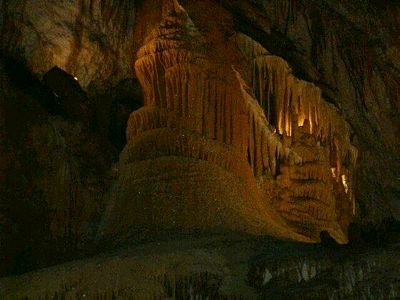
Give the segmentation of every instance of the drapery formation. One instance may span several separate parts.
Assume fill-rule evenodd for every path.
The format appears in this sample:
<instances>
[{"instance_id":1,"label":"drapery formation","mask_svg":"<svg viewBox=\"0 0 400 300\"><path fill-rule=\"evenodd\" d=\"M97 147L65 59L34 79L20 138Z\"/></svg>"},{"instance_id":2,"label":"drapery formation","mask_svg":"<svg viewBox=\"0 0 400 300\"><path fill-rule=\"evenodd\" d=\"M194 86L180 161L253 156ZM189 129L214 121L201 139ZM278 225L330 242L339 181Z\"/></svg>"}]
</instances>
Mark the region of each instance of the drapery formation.
<instances>
[{"instance_id":1,"label":"drapery formation","mask_svg":"<svg viewBox=\"0 0 400 300\"><path fill-rule=\"evenodd\" d=\"M127 144L120 157L118 192L108 210L105 235L137 228L160 229L205 229L220 228L305 241L318 241L320 232L326 230L339 242L347 242L346 230L354 211L352 178L357 152L350 142L350 129L338 111L324 100L318 87L295 77L284 60L271 54L258 43L239 33L230 38L225 58L213 54L214 44L195 25L185 10L175 1L164 1L163 16L158 27L146 39L143 47L139 49L135 63L135 70L144 92L144 107L132 113L127 127Z\"/></svg>"}]
</instances>

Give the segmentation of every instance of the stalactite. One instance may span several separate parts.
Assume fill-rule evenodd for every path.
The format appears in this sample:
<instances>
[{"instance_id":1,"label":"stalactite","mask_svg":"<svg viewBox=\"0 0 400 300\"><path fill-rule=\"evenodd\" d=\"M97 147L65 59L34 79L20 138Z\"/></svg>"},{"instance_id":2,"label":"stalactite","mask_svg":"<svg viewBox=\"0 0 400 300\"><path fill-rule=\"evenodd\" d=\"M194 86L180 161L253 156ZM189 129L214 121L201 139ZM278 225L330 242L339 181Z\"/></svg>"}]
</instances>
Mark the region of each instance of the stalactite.
<instances>
[{"instance_id":1,"label":"stalactite","mask_svg":"<svg viewBox=\"0 0 400 300\"><path fill-rule=\"evenodd\" d=\"M244 152L245 148L241 131L246 132L245 122L240 112L240 95L231 90L230 83L226 78L224 72L214 67L204 56L201 49L202 39L191 23L183 23L184 21L188 22L188 17L184 14L179 18L167 19L166 25L162 25L151 35L146 44L138 52L138 58L134 65L139 79L143 85L145 97L145 106L156 106L161 110L164 118L168 115L179 118L179 126L192 130L209 138L218 140L224 143L235 145ZM196 49L192 46L193 40L199 45ZM134 124L128 128L135 128ZM169 34L173 35L170 39Z\"/></svg>"},{"instance_id":2,"label":"stalactite","mask_svg":"<svg viewBox=\"0 0 400 300\"><path fill-rule=\"evenodd\" d=\"M277 165L279 160L288 159L295 163L300 163L301 159L298 155L283 145L280 137L275 133L273 131L262 109L255 99L253 98L249 89L245 84L239 73L235 71L242 93L243 100L246 106L248 117L248 122L250 126L248 144L248 151L250 155L250 160L253 171L256 177L263 175L266 173L270 174L274 176L277 174ZM265 156L268 152L268 157Z\"/></svg>"},{"instance_id":3,"label":"stalactite","mask_svg":"<svg viewBox=\"0 0 400 300\"><path fill-rule=\"evenodd\" d=\"M275 114L276 124L273 124L281 135L292 135L292 130L291 126L293 116L296 115L298 125L301 127L306 119L310 121L310 132L317 136L321 141L332 142L333 137L337 136L340 140L341 145L345 152L351 147L349 139L349 127L336 109L322 98L320 89L311 83L297 79L293 74L288 64L280 57L271 55L261 45L244 34L238 33L234 37L237 48L253 63L252 85L254 93L269 120L272 119L270 114ZM275 102L275 111L271 110L272 102Z\"/></svg>"},{"instance_id":4,"label":"stalactite","mask_svg":"<svg viewBox=\"0 0 400 300\"><path fill-rule=\"evenodd\" d=\"M260 44L248 36L242 33L237 33L233 36L233 40L236 46L240 51L245 58L249 58L253 59L257 57L270 54L267 49L266 49Z\"/></svg>"},{"instance_id":5,"label":"stalactite","mask_svg":"<svg viewBox=\"0 0 400 300\"><path fill-rule=\"evenodd\" d=\"M301 206L301 199L313 199L322 206L327 198L330 206L324 209L330 212L329 228L334 228L337 216L333 212L340 202L352 202L353 214L355 205L352 184L354 180L352 175L348 178L349 173L353 175L357 157L357 151L350 141L350 128L337 109L322 98L320 89L313 84L299 79L293 75L289 66L282 58L269 54L261 45L245 35L239 33L235 35L235 45L253 67L251 82L254 94L272 129L274 126L281 137L289 142L283 143L294 153L299 156L301 161L300 165L293 165L288 169L283 167L279 182L286 182L294 197L297 201L292 201L288 198L281 203L286 211L290 215L297 205ZM339 240L344 241L344 235L336 228L334 234ZM274 151L268 148L270 161L273 165ZM341 198L341 189L346 193L345 200ZM330 166L327 157L334 155ZM301 141L300 136L306 138L307 142ZM317 183L307 185L307 181ZM290 201L291 206L287 206ZM292 207L289 212L288 207Z\"/></svg>"},{"instance_id":6,"label":"stalactite","mask_svg":"<svg viewBox=\"0 0 400 300\"><path fill-rule=\"evenodd\" d=\"M258 100L260 104L264 109L266 115L275 114L276 124L273 124L281 135L292 136L292 124L296 122L299 126L303 125L305 120L309 120L309 125L310 133L317 137L318 141L325 143L332 144L335 138L340 145L338 147L341 154L339 159L343 160L347 153L351 152L352 160L355 159L355 150L350 143L350 130L348 125L333 106L329 104L322 98L320 89L312 84L298 79L293 76L289 67L285 61L277 56L265 55L255 59L254 66L255 70L253 74L260 74L253 77L253 85L255 92L258 91ZM271 111L271 101L275 102L275 111ZM292 120L295 115L297 120Z\"/></svg>"}]
</instances>

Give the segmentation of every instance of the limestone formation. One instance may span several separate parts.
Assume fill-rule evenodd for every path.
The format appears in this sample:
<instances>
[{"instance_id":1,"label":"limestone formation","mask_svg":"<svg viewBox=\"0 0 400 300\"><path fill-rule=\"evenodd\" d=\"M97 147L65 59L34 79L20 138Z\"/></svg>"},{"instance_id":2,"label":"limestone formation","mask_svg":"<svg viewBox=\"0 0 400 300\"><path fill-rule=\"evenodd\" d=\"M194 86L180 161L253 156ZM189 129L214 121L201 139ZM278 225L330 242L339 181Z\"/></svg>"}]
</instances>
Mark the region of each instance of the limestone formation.
<instances>
[{"instance_id":1,"label":"limestone formation","mask_svg":"<svg viewBox=\"0 0 400 300\"><path fill-rule=\"evenodd\" d=\"M284 60L272 55L259 44L243 34L236 34L235 43L240 50L253 65L253 71L251 79L253 83L253 90L268 119L272 121L277 130L283 137L285 146L301 158L301 163L297 164L283 161L277 180L279 190L277 198L286 200L278 200L277 208L291 223L293 219L297 219L297 227L311 227L309 234L316 236L323 229L332 229L328 231L339 241L345 242L347 227L355 213L354 190L352 186L354 181L353 174L357 158L357 150L351 144L349 126L334 107L326 102L321 96L321 91L314 85L298 79L292 75L290 68Z\"/></svg>"},{"instance_id":2,"label":"limestone formation","mask_svg":"<svg viewBox=\"0 0 400 300\"><path fill-rule=\"evenodd\" d=\"M255 117L234 71L228 67L223 68L204 52L205 42L182 7L175 2L165 8L165 16L159 27L148 38L145 45L139 50L135 64L136 72L144 90L144 107L132 114L128 125L127 144L120 158L119 178L120 194L115 197L108 213L106 235L124 232L129 228L168 229L172 228L193 229L206 229L219 228L305 240L309 240L288 230L282 220L271 211L269 203L264 201L252 173L252 167L246 160L250 140L256 140L249 128L249 120L258 124L261 131L263 121L259 115ZM118 211L127 212L121 215Z\"/></svg>"},{"instance_id":3,"label":"limestone formation","mask_svg":"<svg viewBox=\"0 0 400 300\"><path fill-rule=\"evenodd\" d=\"M291 298L295 299L316 298L395 298L399 296L398 265L400 166L399 112L400 64L399 45L400 7L395 1L287 0L49 0L0 0L0 278L0 299L51 298L139 298ZM314 246L297 242L320 243ZM45 269L58 263L60 267Z\"/></svg>"},{"instance_id":4,"label":"limestone formation","mask_svg":"<svg viewBox=\"0 0 400 300\"><path fill-rule=\"evenodd\" d=\"M131 114L127 130L127 144L120 157L118 193L112 197L103 229L107 237L144 227L149 230L162 229L204 229L221 228L306 241L318 241L320 232L326 229L340 244L347 241L346 230L353 213L352 173L355 165L357 152L350 142L350 129L337 110L323 100L319 88L292 75L290 68L284 60L271 54L259 44L241 33L228 40L226 56L222 58L207 51L217 43L199 31L183 7L176 1L164 1L163 16L158 26L145 40L144 46L138 50L134 68L144 91L144 107ZM236 64L235 58L242 56L245 63ZM246 74L253 74L248 78L252 91L246 82ZM339 181L344 175L347 181Z\"/></svg>"}]
</instances>

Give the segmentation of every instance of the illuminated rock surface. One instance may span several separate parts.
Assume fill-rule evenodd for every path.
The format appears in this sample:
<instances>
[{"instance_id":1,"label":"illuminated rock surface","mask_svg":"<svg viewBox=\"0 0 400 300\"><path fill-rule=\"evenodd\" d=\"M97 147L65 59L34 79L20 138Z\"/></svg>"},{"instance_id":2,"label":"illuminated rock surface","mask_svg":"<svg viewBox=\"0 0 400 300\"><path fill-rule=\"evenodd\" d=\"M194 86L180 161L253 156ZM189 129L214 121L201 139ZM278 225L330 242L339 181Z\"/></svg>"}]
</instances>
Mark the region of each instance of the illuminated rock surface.
<instances>
[{"instance_id":1,"label":"illuminated rock surface","mask_svg":"<svg viewBox=\"0 0 400 300\"><path fill-rule=\"evenodd\" d=\"M291 298L362 297L398 296L393 245L367 250L372 244L394 244L398 239L395 219L399 217L400 166L399 109L398 5L392 3L378 4L344 1L170 1L45 1L0 1L0 35L1 43L0 80L0 276L17 274L139 243L143 238L156 240L190 232L196 241L198 232L213 234L237 232L300 242L348 243L359 246L355 253L335 246L331 249L294 244L287 248L285 242L271 242L267 237L265 250L250 238L241 238L236 252L247 247L257 248L250 254L243 249L243 260L252 265L254 256L270 253L290 259L303 251L308 260L287 277L279 277L285 269L242 268L239 277L216 274L211 266L229 258L224 254L210 260L201 271L164 274L162 269L157 274L166 279L160 288L169 296L175 290L190 292L190 282L196 282L194 290L205 289L207 295L254 295L266 298L283 298L282 291L287 290ZM6 283L7 295L18 293L41 295L63 293L75 284L75 270L71 272L63 290L50 277L54 269L34 274L42 284L54 287L45 292L38 283L20 290L17 278L0 280L0 290ZM91 294L124 295L111 281L106 290L95 284L89 288ZM176 251L178 242L171 242L167 248L185 266L186 259ZM159 288L153 281L143 295L154 296ZM74 265L88 271L85 277L96 279L86 267L87 259ZM321 265L307 262L321 250ZM343 260L331 261L330 253L337 251ZM163 257L162 248L154 248L154 257ZM193 249L201 252L206 241L202 240ZM293 287L304 277L299 294ZM326 280L338 283L333 289L325 285ZM126 255L137 261L137 252ZM134 251L146 251L143 243ZM110 254L105 265L116 259ZM176 276L176 285L168 276Z\"/></svg>"},{"instance_id":2,"label":"illuminated rock surface","mask_svg":"<svg viewBox=\"0 0 400 300\"><path fill-rule=\"evenodd\" d=\"M120 157L118 195L113 195L104 224L105 235L113 237L130 229L183 228L206 229L216 227L258 234L265 234L302 241L319 241L319 233L325 229L340 243L347 242L347 226L355 212L352 184L357 152L350 142L350 129L337 110L322 99L320 90L312 84L299 80L292 75L288 66L281 58L272 56L256 42L241 34L230 41L226 39L216 41L198 30L182 6L178 2L164 1L163 16L158 26L145 40L145 45L139 49L135 64L136 74L144 90L144 107L132 113L127 128L127 144ZM251 83L256 96L250 91L240 73L252 73ZM226 50L224 58L205 49L218 49L223 42ZM264 190L264 185L269 187L276 185L275 197ZM235 63L240 54L246 54L244 64ZM217 172L218 167L224 168L227 173ZM292 178L297 174L306 174L301 178ZM220 186L216 192L212 185ZM346 193L340 193L344 188L346 183ZM185 158L193 159L189 164ZM342 175L347 181L341 182ZM215 29L212 23L209 30Z\"/></svg>"}]
</instances>

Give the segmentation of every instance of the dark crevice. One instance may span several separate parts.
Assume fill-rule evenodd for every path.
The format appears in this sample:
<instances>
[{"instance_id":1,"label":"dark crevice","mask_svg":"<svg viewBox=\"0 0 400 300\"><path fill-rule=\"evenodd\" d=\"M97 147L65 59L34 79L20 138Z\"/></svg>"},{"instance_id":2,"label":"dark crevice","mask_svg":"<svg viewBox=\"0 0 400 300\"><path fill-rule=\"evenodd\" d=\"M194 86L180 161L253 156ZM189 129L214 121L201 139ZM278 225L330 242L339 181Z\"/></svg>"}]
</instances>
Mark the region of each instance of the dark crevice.
<instances>
[{"instance_id":1,"label":"dark crevice","mask_svg":"<svg viewBox=\"0 0 400 300\"><path fill-rule=\"evenodd\" d=\"M102 133L102 135L106 137L114 147L117 155L121 152L126 143L126 134L127 122L131 113L139 108L143 106L143 96L142 89L138 81L133 78L120 81L115 87L110 89L105 93L101 95L93 97L92 101L95 108L95 121L97 130Z\"/></svg>"},{"instance_id":2,"label":"dark crevice","mask_svg":"<svg viewBox=\"0 0 400 300\"><path fill-rule=\"evenodd\" d=\"M112 91L112 101L111 114L112 116L110 121L109 138L113 145L117 147L118 151L122 150L126 143L126 132L127 122L131 113L136 110L143 106L143 96L142 89L138 81L134 79L128 79L120 82Z\"/></svg>"}]
</instances>

